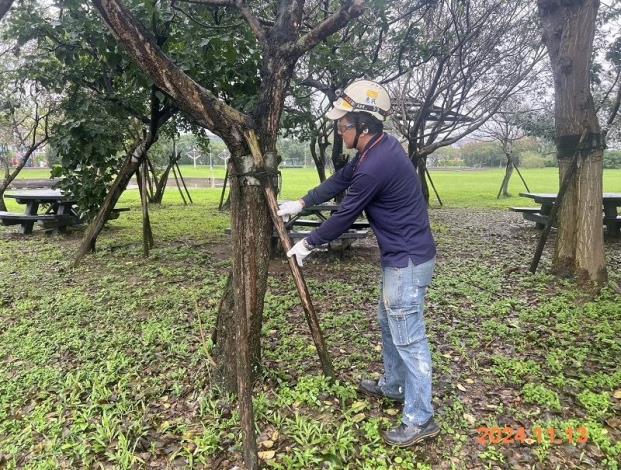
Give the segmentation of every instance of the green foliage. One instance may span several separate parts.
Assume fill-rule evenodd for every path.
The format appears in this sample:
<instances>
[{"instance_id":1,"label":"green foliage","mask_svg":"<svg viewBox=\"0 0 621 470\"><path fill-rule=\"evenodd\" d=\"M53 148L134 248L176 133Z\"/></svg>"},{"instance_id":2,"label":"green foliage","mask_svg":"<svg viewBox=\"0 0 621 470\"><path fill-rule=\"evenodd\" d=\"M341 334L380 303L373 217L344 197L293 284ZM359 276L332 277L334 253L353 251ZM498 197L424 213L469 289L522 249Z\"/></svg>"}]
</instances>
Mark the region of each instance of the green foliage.
<instances>
[{"instance_id":1,"label":"green foliage","mask_svg":"<svg viewBox=\"0 0 621 470\"><path fill-rule=\"evenodd\" d=\"M605 150L603 158L603 165L605 169L621 169L621 151L617 150L615 151L609 150Z\"/></svg>"},{"instance_id":2,"label":"green foliage","mask_svg":"<svg viewBox=\"0 0 621 470\"><path fill-rule=\"evenodd\" d=\"M559 411L561 407L558 395L552 390L541 384L527 383L522 389L522 395L524 396L524 400L528 403L532 403L537 404L543 407L547 410Z\"/></svg>"},{"instance_id":3,"label":"green foliage","mask_svg":"<svg viewBox=\"0 0 621 470\"><path fill-rule=\"evenodd\" d=\"M611 269L611 285L595 298L584 297L570 282L519 271L504 272L524 258L514 250L516 242L530 239L530 230L511 228L516 238L480 243L489 225L477 230L453 224L456 214L474 219L504 215L496 210L430 210L442 256L427 298L428 331L434 359L434 403L442 437L420 447L399 450L383 444L380 432L398 420L400 410L391 403L357 396L356 382L381 371L381 350L376 321L379 265L367 255L369 247L355 245L343 259L324 253L315 254L304 270L338 374L338 380L330 384L321 374L295 288L282 258L272 260L265 306L263 365L254 396L259 442L269 438L274 457L262 462L268 468L292 469L329 468L400 469L434 468L447 462L458 468L509 463L513 448L477 445L475 430L479 425L517 422L564 431L568 426L589 428L589 445L577 448L599 468L616 468L621 447L605 422L614 411L613 394L621 385L618 369L620 322L616 286L620 271ZM133 209L111 223L98 242L98 251L73 270L64 269L79 242L79 232L62 237L35 236L16 239L9 226L0 233L0 427L0 446L7 468L87 468L105 465L123 469L148 465L213 468L222 460L241 466L241 440L236 401L213 386L210 334L214 325L221 290L230 266L228 242L223 230L229 226L228 215L217 211L220 190L193 190L194 206L183 206L177 193L171 192L162 206L150 211L157 243L148 260L141 257L140 206L137 190L129 190L120 203ZM554 464L554 458L577 459L567 446L555 446L546 442L518 448L543 468ZM286 194L294 198L317 182L313 169L284 170ZM464 206L475 201L463 191L470 186L485 186L487 172L475 172L451 172L443 184L460 186ZM555 171L542 170L549 185L556 179Z\"/></svg>"},{"instance_id":4,"label":"green foliage","mask_svg":"<svg viewBox=\"0 0 621 470\"><path fill-rule=\"evenodd\" d=\"M122 144L124 139L122 137L127 131L125 119L117 119L100 104L81 93L75 93L71 100L66 100L63 105L64 120L53 127L51 144L60 162L54 169L53 176L61 178L60 187L75 196L81 211L88 218L94 216L99 208L112 181L124 157Z\"/></svg>"},{"instance_id":5,"label":"green foliage","mask_svg":"<svg viewBox=\"0 0 621 470\"><path fill-rule=\"evenodd\" d=\"M610 394L606 392L596 393L586 390L578 395L578 399L581 404L586 410L592 419L599 420L607 416L611 407Z\"/></svg>"}]
</instances>

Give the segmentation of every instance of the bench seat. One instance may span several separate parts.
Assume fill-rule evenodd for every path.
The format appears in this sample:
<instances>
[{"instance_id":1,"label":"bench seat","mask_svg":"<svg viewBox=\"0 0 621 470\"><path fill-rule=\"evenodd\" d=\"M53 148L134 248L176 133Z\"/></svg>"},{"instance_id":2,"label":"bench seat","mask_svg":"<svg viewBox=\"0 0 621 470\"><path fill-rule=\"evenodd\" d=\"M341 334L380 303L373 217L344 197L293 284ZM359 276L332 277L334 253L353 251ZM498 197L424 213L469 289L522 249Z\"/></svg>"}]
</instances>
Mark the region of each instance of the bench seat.
<instances>
[{"instance_id":1,"label":"bench seat","mask_svg":"<svg viewBox=\"0 0 621 470\"><path fill-rule=\"evenodd\" d=\"M4 211L0 211L0 219L3 225L18 225L27 222L36 222L40 221L47 222L53 222L65 220L70 220L72 216L68 215L45 214L29 215L22 213L17 213Z\"/></svg>"},{"instance_id":2,"label":"bench seat","mask_svg":"<svg viewBox=\"0 0 621 470\"><path fill-rule=\"evenodd\" d=\"M346 232L345 232L339 236L337 240L347 239L351 240L352 239L357 239L366 238L368 234L368 230L351 230ZM298 240L307 237L312 233L309 231L292 231L287 233L291 239Z\"/></svg>"},{"instance_id":3,"label":"bench seat","mask_svg":"<svg viewBox=\"0 0 621 470\"><path fill-rule=\"evenodd\" d=\"M509 210L514 212L527 213L538 213L540 212L540 208L534 207L510 207Z\"/></svg>"},{"instance_id":4,"label":"bench seat","mask_svg":"<svg viewBox=\"0 0 621 470\"><path fill-rule=\"evenodd\" d=\"M312 227L317 227L321 225L324 221L308 219L298 219L293 222L293 226ZM351 225L351 229L366 229L370 227L369 222L355 222Z\"/></svg>"}]
</instances>

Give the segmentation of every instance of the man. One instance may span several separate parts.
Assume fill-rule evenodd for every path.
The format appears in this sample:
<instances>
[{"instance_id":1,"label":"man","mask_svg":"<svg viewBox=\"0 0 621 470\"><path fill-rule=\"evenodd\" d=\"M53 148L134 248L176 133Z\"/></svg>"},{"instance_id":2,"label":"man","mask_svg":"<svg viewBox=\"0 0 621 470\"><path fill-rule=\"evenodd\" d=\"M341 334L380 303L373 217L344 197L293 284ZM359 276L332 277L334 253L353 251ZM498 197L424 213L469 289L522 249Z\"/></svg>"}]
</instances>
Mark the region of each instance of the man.
<instances>
[{"instance_id":1,"label":"man","mask_svg":"<svg viewBox=\"0 0 621 470\"><path fill-rule=\"evenodd\" d=\"M375 233L381 253L382 274L378 316L382 334L384 374L379 381L361 380L360 391L368 395L404 402L403 416L400 425L383 433L384 440L389 444L406 447L438 434L440 430L434 421L431 399L431 358L423 316L424 295L433 275L436 251L430 228L426 204L415 169L397 139L383 132L383 123L390 110L390 99L385 89L375 82L360 80L347 87L327 114L328 119L337 120L337 128L347 148L358 150L355 158L343 168L298 201L286 202L280 206L278 214L285 217L297 214L306 206L325 202L346 190L347 194L336 212L309 236L295 244L286 255L295 256L299 266L314 248L334 240L347 230L365 209L370 224Z\"/></svg>"}]
</instances>

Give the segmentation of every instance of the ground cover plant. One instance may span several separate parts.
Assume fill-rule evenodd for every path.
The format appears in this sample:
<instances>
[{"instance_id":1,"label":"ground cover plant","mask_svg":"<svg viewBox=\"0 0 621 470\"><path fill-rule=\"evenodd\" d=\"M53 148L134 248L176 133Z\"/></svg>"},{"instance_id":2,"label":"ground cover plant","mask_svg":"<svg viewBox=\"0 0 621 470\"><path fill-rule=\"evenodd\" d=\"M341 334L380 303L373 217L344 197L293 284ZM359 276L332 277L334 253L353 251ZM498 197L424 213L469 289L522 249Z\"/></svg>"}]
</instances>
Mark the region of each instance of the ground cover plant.
<instances>
[{"instance_id":1,"label":"ground cover plant","mask_svg":"<svg viewBox=\"0 0 621 470\"><path fill-rule=\"evenodd\" d=\"M305 263L305 272L340 380L332 385L324 380L287 265L280 256L272 259L265 312L263 369L255 388L255 407L262 462L269 468L293 469L326 468L410 469L421 468L617 468L621 453L621 371L619 367L621 324L621 240L605 240L610 282L596 298L577 291L572 281L547 276L549 258L545 256L538 275L526 273L538 232L518 215L505 210L507 205L525 205L518 199L501 204L481 196L487 190L495 197L497 176L491 185L468 172L445 173L437 172L436 184L446 184L446 198L461 197L461 203L433 209L430 214L439 252L436 276L428 295L426 315L434 362L434 402L442 434L435 440L407 451L384 446L378 433L401 413L392 403L358 397L355 385L361 377L381 372L381 347L375 316L379 257L373 239L358 242L342 259L332 253L320 252ZM194 206L183 206L175 190L167 193L162 206L150 209L156 242L151 258L142 258L140 213L137 192L129 190L120 203L133 209L110 223L98 241L98 251L73 270L67 267L79 243L81 232L47 236L40 232L25 238L10 227L0 229L0 430L0 467L13 468L230 468L241 464L241 441L235 401L211 386L211 333L222 287L230 265L227 237L228 215L217 211L219 190L193 190ZM295 198L314 182L285 176L283 197ZM506 444L480 430L507 427L517 432ZM621 172L605 173L606 191L620 187ZM586 442L580 442L582 427L588 430ZM540 177L553 186L552 173ZM548 430L555 429L554 443Z\"/></svg>"}]
</instances>

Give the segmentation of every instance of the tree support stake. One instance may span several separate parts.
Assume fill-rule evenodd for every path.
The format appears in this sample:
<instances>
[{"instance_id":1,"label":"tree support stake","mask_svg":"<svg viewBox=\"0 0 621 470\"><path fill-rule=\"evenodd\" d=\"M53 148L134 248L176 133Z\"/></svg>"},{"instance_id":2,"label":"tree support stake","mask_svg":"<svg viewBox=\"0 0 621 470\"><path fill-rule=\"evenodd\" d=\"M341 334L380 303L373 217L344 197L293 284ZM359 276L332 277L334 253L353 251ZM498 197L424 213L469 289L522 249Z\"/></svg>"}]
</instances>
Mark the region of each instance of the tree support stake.
<instances>
[{"instance_id":1,"label":"tree support stake","mask_svg":"<svg viewBox=\"0 0 621 470\"><path fill-rule=\"evenodd\" d=\"M529 271L534 274L536 271L545 245L553 224L556 220L558 210L561 204L565 194L573 180L574 175L577 168L581 152L581 147L585 139L588 132L588 128L585 128L576 146L577 147L571 161L570 166L564 176L557 196L540 237L533 259L530 266Z\"/></svg>"}]
</instances>

